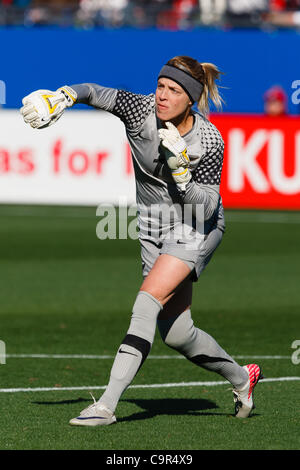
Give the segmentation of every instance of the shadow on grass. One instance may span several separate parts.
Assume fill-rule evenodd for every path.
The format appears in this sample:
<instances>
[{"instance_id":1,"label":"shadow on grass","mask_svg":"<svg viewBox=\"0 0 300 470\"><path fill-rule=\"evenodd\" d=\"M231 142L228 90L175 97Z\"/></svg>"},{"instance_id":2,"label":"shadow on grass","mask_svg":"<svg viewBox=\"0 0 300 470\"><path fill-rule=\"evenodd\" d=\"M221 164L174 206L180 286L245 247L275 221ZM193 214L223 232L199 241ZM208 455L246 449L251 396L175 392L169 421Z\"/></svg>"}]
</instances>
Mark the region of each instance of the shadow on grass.
<instances>
[{"instance_id":1,"label":"shadow on grass","mask_svg":"<svg viewBox=\"0 0 300 470\"><path fill-rule=\"evenodd\" d=\"M179 416L177 415L202 416L220 416L235 417L234 413L211 411L205 411L208 410L215 410L219 408L216 403L205 399L129 399L120 401L134 404L145 410L122 418L118 418L118 422L122 422L138 420L149 419L159 415L172 415ZM253 412L248 419L260 415Z\"/></svg>"},{"instance_id":2,"label":"shadow on grass","mask_svg":"<svg viewBox=\"0 0 300 470\"><path fill-rule=\"evenodd\" d=\"M123 399L119 402L130 403L135 405L144 410L136 412L129 416L118 418L118 422L122 422L148 419L160 415L193 415L191 416L208 415L214 416L221 415L228 415L228 413L208 412L205 410L212 410L219 407L212 401L204 399L171 399ZM80 397L76 399L55 401L34 401L33 404L42 405L71 405L79 403L86 403L91 404L91 400L86 398Z\"/></svg>"},{"instance_id":3,"label":"shadow on grass","mask_svg":"<svg viewBox=\"0 0 300 470\"><path fill-rule=\"evenodd\" d=\"M117 422L122 422L144 420L150 419L159 415L172 415L177 416L181 415L198 416L221 416L234 417L234 413L211 411L206 410L215 410L219 408L214 401L203 399L176 399L121 399L120 402L134 404L144 411L139 411L125 417L118 417ZM72 399L56 401L33 401L32 404L51 406L56 405L71 405L80 403L90 405L92 399L80 397L76 399ZM252 412L250 416L247 420L237 420L243 422L249 422L249 419L261 416L259 413ZM87 407L83 405L82 409Z\"/></svg>"},{"instance_id":4,"label":"shadow on grass","mask_svg":"<svg viewBox=\"0 0 300 470\"><path fill-rule=\"evenodd\" d=\"M59 401L34 401L30 402L33 404L44 405L58 405L75 404L79 403L88 402L90 405L91 403L91 398L82 398L80 397L76 399L61 400Z\"/></svg>"},{"instance_id":5,"label":"shadow on grass","mask_svg":"<svg viewBox=\"0 0 300 470\"><path fill-rule=\"evenodd\" d=\"M130 399L121 401L135 404L145 411L135 413L127 417L122 418L118 418L118 422L148 419L156 416L157 415L189 415L193 416L208 415L223 415L227 413L206 412L205 410L215 409L219 407L213 401L202 399Z\"/></svg>"}]
</instances>

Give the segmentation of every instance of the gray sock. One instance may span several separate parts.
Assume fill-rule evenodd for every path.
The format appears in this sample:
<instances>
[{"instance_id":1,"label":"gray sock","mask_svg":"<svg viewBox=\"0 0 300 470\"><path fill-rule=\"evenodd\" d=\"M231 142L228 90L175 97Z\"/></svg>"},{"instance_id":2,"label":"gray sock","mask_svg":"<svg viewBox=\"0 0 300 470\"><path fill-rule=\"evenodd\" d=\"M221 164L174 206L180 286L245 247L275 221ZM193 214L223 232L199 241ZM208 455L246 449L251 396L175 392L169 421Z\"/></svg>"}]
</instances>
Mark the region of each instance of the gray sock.
<instances>
[{"instance_id":1,"label":"gray sock","mask_svg":"<svg viewBox=\"0 0 300 470\"><path fill-rule=\"evenodd\" d=\"M127 333L116 355L111 371L109 383L99 402L104 403L110 410L114 412L122 394L132 381L148 355L154 339L157 317L163 306L151 295L146 292L140 291L136 299L133 309L130 325Z\"/></svg>"},{"instance_id":2,"label":"gray sock","mask_svg":"<svg viewBox=\"0 0 300 470\"><path fill-rule=\"evenodd\" d=\"M217 372L225 378L236 388L240 388L248 381L248 375L244 368L236 363L232 357L228 355L210 335L200 329L195 327L192 319L190 310L187 310L178 316L171 319L158 321L158 325L162 338L167 345L181 353L192 362L210 371Z\"/></svg>"}]
</instances>

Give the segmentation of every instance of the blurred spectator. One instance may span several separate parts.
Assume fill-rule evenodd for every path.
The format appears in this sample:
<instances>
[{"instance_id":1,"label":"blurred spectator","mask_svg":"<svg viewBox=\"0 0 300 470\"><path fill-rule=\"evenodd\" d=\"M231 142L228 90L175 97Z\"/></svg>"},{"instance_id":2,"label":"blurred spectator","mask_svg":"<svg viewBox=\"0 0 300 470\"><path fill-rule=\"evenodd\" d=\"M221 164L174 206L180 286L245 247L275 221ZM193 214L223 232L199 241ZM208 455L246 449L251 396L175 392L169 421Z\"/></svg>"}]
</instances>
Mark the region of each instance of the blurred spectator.
<instances>
[{"instance_id":1,"label":"blurred spectator","mask_svg":"<svg viewBox=\"0 0 300 470\"><path fill-rule=\"evenodd\" d=\"M280 4L279 0L274 0L270 2L270 8L269 12L264 15L264 20L265 22L274 26L295 28L293 27L300 27L300 0L286 0Z\"/></svg>"},{"instance_id":2,"label":"blurred spectator","mask_svg":"<svg viewBox=\"0 0 300 470\"><path fill-rule=\"evenodd\" d=\"M74 18L73 20L74 13L78 8L79 0L32 0L24 11L24 26L33 26L37 25L40 26L45 25L70 26L74 24ZM23 3L27 0L15 0Z\"/></svg>"},{"instance_id":3,"label":"blurred spectator","mask_svg":"<svg viewBox=\"0 0 300 470\"><path fill-rule=\"evenodd\" d=\"M198 0L174 0L171 2L165 2L165 9L158 12L155 25L159 28L177 30L182 30L189 29L193 24L192 20L192 16L195 10L198 9Z\"/></svg>"},{"instance_id":4,"label":"blurred spectator","mask_svg":"<svg viewBox=\"0 0 300 470\"><path fill-rule=\"evenodd\" d=\"M125 16L125 11L128 5L128 0L81 0L79 5L79 9L77 14L77 18L80 23L93 26L119 27L123 25Z\"/></svg>"},{"instance_id":5,"label":"blurred spectator","mask_svg":"<svg viewBox=\"0 0 300 470\"><path fill-rule=\"evenodd\" d=\"M20 25L31 26L40 25L77 26L86 28L93 27L115 28L128 27L143 28L156 27L160 29L185 30L201 26L252 27L286 27L295 28L300 27L300 0L0 0L0 25Z\"/></svg>"},{"instance_id":6,"label":"blurred spectator","mask_svg":"<svg viewBox=\"0 0 300 470\"><path fill-rule=\"evenodd\" d=\"M130 4L131 3L134 7L131 26L133 26L136 24L140 25L144 27L151 27L155 26L161 29L176 29L176 17L175 19L172 6L173 4L173 0L131 0ZM140 20L143 18L143 25Z\"/></svg>"},{"instance_id":7,"label":"blurred spectator","mask_svg":"<svg viewBox=\"0 0 300 470\"><path fill-rule=\"evenodd\" d=\"M259 25L262 21L262 14L269 11L269 0L227 0L227 18L232 25L242 26L246 27L248 26Z\"/></svg>"},{"instance_id":8,"label":"blurred spectator","mask_svg":"<svg viewBox=\"0 0 300 470\"><path fill-rule=\"evenodd\" d=\"M212 24L216 24L220 23L226 11L227 7L227 0L199 0L200 13L201 23L205 25Z\"/></svg>"},{"instance_id":9,"label":"blurred spectator","mask_svg":"<svg viewBox=\"0 0 300 470\"><path fill-rule=\"evenodd\" d=\"M177 19L177 23L178 29L188 29L191 24L190 20L192 14L198 5L198 0L174 0L173 5L173 10L175 15Z\"/></svg>"},{"instance_id":10,"label":"blurred spectator","mask_svg":"<svg viewBox=\"0 0 300 470\"><path fill-rule=\"evenodd\" d=\"M15 25L23 24L24 20L24 10L31 2L31 0L0 0L0 25Z\"/></svg>"},{"instance_id":11,"label":"blurred spectator","mask_svg":"<svg viewBox=\"0 0 300 470\"><path fill-rule=\"evenodd\" d=\"M267 116L277 117L278 116L283 116L287 114L287 96L285 92L281 87L276 85L267 90L263 97L264 101L264 111Z\"/></svg>"},{"instance_id":12,"label":"blurred spectator","mask_svg":"<svg viewBox=\"0 0 300 470\"><path fill-rule=\"evenodd\" d=\"M32 0L14 0L13 4L17 7L20 8L24 8L29 6L32 2Z\"/></svg>"},{"instance_id":13,"label":"blurred spectator","mask_svg":"<svg viewBox=\"0 0 300 470\"><path fill-rule=\"evenodd\" d=\"M228 0L228 11L232 13L237 15L250 14L253 12L257 12L264 11L268 10L269 5L269 1L267 0Z\"/></svg>"},{"instance_id":14,"label":"blurred spectator","mask_svg":"<svg viewBox=\"0 0 300 470\"><path fill-rule=\"evenodd\" d=\"M287 1L285 0L269 0L269 10L272 11L281 11L286 9L286 5Z\"/></svg>"}]
</instances>

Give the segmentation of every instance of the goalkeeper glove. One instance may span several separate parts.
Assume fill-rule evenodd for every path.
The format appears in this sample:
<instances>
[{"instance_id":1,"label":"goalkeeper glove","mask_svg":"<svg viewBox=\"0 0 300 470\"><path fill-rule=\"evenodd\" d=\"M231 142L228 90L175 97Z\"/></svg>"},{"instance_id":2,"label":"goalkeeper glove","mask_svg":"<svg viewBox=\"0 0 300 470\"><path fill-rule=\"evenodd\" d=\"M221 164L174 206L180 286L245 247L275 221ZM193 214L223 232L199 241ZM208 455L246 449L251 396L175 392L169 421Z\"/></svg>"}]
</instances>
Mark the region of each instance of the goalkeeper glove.
<instances>
[{"instance_id":1,"label":"goalkeeper glove","mask_svg":"<svg viewBox=\"0 0 300 470\"><path fill-rule=\"evenodd\" d=\"M30 124L31 127L39 129L50 126L60 118L66 108L74 105L77 99L77 94L73 89L65 85L54 92L49 90L38 90L24 97L22 101L23 106L20 110L21 113L25 122Z\"/></svg>"},{"instance_id":2,"label":"goalkeeper glove","mask_svg":"<svg viewBox=\"0 0 300 470\"><path fill-rule=\"evenodd\" d=\"M166 122L167 129L159 129L158 133L161 140L161 144L167 149L166 156L167 163L172 172L172 176L175 182L180 189L184 191L187 184L190 180L192 176L189 169L190 164L190 160L187 151L187 146L185 140L181 137L179 132L175 126L170 122Z\"/></svg>"}]
</instances>

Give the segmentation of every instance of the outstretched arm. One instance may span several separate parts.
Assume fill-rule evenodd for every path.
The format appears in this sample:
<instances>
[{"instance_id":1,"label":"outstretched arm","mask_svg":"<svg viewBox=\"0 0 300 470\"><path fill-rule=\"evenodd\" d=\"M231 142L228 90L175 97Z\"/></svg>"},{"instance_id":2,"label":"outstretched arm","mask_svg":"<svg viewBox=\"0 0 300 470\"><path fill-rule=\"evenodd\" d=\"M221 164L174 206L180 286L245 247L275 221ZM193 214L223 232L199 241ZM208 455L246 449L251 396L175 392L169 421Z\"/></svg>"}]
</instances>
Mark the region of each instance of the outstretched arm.
<instances>
[{"instance_id":1,"label":"outstretched arm","mask_svg":"<svg viewBox=\"0 0 300 470\"><path fill-rule=\"evenodd\" d=\"M154 105L153 94L145 95L133 93L128 91L104 87L100 85L88 83L71 86L77 92L77 102L86 104L90 106L111 112L116 116L121 119L127 129L134 129L139 127L149 115Z\"/></svg>"},{"instance_id":2,"label":"outstretched arm","mask_svg":"<svg viewBox=\"0 0 300 470\"><path fill-rule=\"evenodd\" d=\"M112 111L114 106L118 90L116 89L104 87L100 85L92 83L83 83L81 84L72 85L71 88L76 92L77 98L76 103L82 103L103 110Z\"/></svg>"},{"instance_id":3,"label":"outstretched arm","mask_svg":"<svg viewBox=\"0 0 300 470\"><path fill-rule=\"evenodd\" d=\"M100 85L91 83L85 83L81 84L76 84L69 87L63 87L55 92L47 90L39 90L32 93L23 99L23 108L21 108L21 113L25 121L35 128L39 128L47 127L60 118L68 104L63 101L61 93L61 89L68 89L74 98L70 104L81 103L100 109L111 112L122 120L128 129L134 129L140 126L148 116L153 106L153 95L145 95L137 94L127 91L104 87ZM51 114L48 106L49 100L52 100L52 104Z\"/></svg>"}]
</instances>

